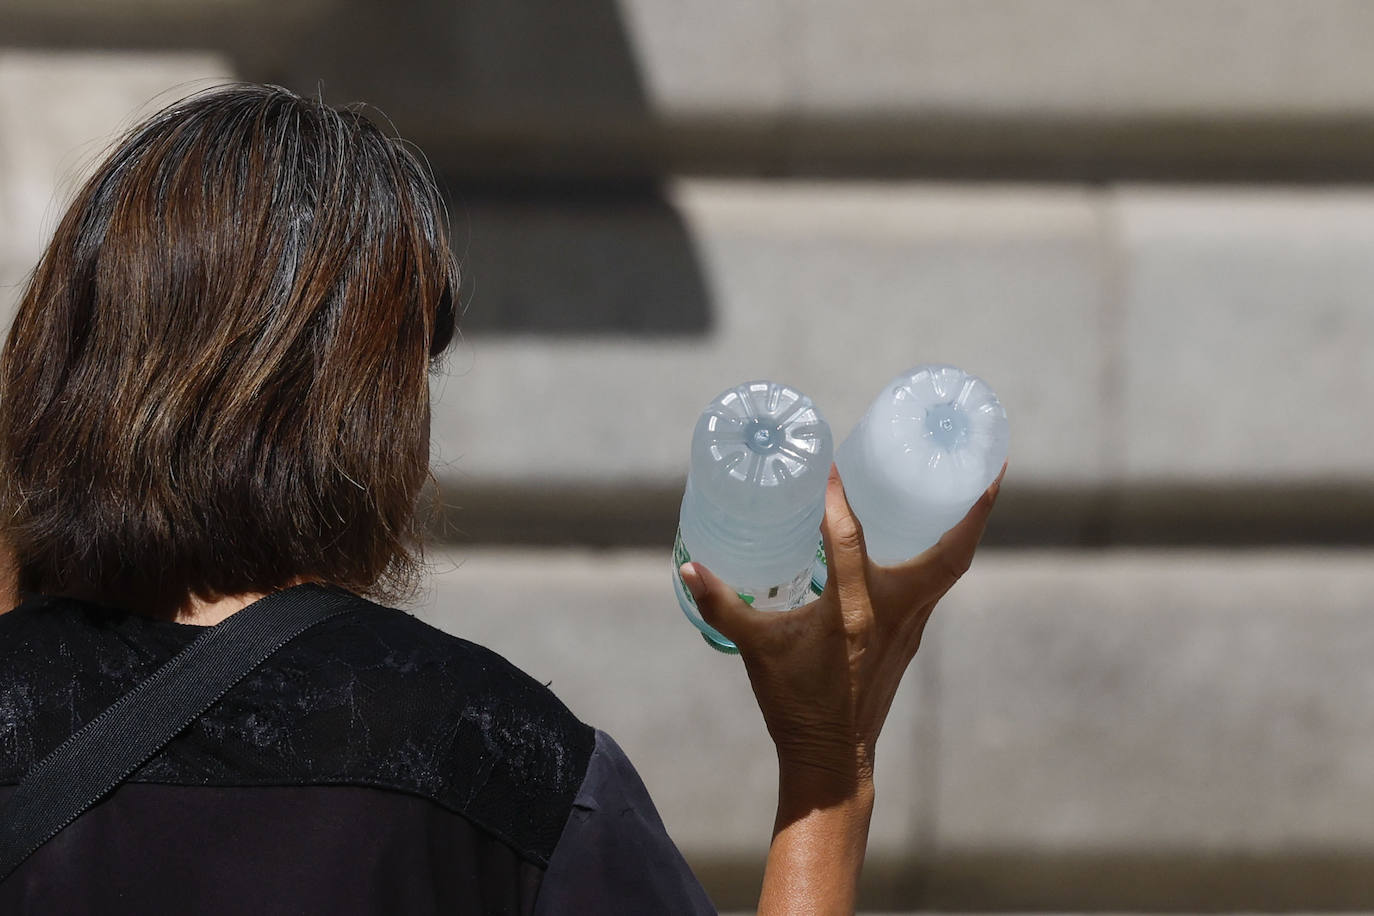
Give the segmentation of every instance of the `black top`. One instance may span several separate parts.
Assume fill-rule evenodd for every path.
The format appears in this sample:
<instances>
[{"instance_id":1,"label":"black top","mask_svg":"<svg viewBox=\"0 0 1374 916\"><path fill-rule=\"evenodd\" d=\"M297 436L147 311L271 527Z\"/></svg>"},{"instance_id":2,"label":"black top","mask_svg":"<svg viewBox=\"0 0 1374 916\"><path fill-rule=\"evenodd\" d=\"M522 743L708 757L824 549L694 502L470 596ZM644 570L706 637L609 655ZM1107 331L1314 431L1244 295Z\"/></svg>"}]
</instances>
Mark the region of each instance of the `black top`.
<instances>
[{"instance_id":1,"label":"black top","mask_svg":"<svg viewBox=\"0 0 1374 916\"><path fill-rule=\"evenodd\" d=\"M550 691L486 648L443 633L402 612L356 598L356 608L312 628L272 656L110 796L32 856L0 888L1 913L391 914L396 913L714 913L714 908L669 838L634 768L608 736L578 721ZM68 599L33 598L0 617L0 804L31 766L194 639L202 629Z\"/></svg>"}]
</instances>

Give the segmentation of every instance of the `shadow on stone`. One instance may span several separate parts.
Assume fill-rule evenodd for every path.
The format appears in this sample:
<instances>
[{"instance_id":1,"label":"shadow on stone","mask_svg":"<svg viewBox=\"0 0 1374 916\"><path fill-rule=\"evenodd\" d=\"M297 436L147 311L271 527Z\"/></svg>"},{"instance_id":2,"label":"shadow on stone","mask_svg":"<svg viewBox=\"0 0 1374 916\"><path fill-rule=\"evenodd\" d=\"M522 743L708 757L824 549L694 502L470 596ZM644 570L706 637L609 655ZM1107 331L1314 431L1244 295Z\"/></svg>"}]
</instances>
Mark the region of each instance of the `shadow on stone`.
<instances>
[{"instance_id":1,"label":"shadow on stone","mask_svg":"<svg viewBox=\"0 0 1374 916\"><path fill-rule=\"evenodd\" d=\"M600 188L584 186L515 187L472 184L450 186L452 219L462 260L462 327L465 332L528 335L701 335L711 328L708 296L685 224L652 181Z\"/></svg>"},{"instance_id":2,"label":"shadow on stone","mask_svg":"<svg viewBox=\"0 0 1374 916\"><path fill-rule=\"evenodd\" d=\"M216 51L225 54L243 79L275 83L331 103L365 102L424 152L450 194L455 237L465 274L463 328L469 332L545 335L700 335L710 328L710 304L696 253L683 220L661 194L658 161L639 135L653 122L629 34L615 0L541 1L514 4L435 0L391 4L368 0L316 0L276 6L247 0L174 6L128 3L28 5L0 12L0 34L7 45L51 50ZM622 232L627 215L638 232Z\"/></svg>"},{"instance_id":3,"label":"shadow on stone","mask_svg":"<svg viewBox=\"0 0 1374 916\"><path fill-rule=\"evenodd\" d=\"M1367 547L1374 544L1374 489L1352 482L1285 486L1138 486L1109 491L1062 487L1024 485L1004 490L983 541L984 546L999 548L1143 548ZM435 491L426 489L427 511L433 519L430 534L438 543L477 543L531 546L648 547L671 544L682 496L683 480L631 486L613 481L567 485L539 482L491 484L442 480L442 507L437 507Z\"/></svg>"}]
</instances>

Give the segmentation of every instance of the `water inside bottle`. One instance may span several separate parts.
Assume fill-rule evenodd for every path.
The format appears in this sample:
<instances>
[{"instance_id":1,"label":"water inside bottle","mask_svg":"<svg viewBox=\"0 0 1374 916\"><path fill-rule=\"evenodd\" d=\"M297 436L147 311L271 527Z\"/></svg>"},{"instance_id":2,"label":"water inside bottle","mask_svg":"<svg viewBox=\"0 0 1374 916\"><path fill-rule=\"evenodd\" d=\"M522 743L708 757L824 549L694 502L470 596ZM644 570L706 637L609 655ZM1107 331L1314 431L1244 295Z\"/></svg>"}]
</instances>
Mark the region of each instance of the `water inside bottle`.
<instances>
[{"instance_id":1,"label":"water inside bottle","mask_svg":"<svg viewBox=\"0 0 1374 916\"><path fill-rule=\"evenodd\" d=\"M995 478L1007 454L1009 432L1005 411L994 392L984 381L950 365L922 365L901 374L879 393L858 425L836 451L836 459L849 501L864 528L870 558L883 565L905 561L936 542L947 529L955 524ZM825 583L825 569L817 568L816 582Z\"/></svg>"},{"instance_id":2,"label":"water inside bottle","mask_svg":"<svg viewBox=\"0 0 1374 916\"><path fill-rule=\"evenodd\" d=\"M890 388L890 396L874 403L868 422L875 424L872 453L881 473L899 483L902 489L926 503L948 504L974 500L992 482L1006 454L1007 428L1005 411L987 383L953 366L925 366L912 371Z\"/></svg>"},{"instance_id":3,"label":"water inside bottle","mask_svg":"<svg viewBox=\"0 0 1374 916\"><path fill-rule=\"evenodd\" d=\"M810 508L803 494L815 489L814 474L826 474L831 457L829 429L809 398L789 386L769 381L753 381L736 386L719 395L701 415L693 439L690 471L694 488L724 514L751 528L783 522Z\"/></svg>"}]
</instances>

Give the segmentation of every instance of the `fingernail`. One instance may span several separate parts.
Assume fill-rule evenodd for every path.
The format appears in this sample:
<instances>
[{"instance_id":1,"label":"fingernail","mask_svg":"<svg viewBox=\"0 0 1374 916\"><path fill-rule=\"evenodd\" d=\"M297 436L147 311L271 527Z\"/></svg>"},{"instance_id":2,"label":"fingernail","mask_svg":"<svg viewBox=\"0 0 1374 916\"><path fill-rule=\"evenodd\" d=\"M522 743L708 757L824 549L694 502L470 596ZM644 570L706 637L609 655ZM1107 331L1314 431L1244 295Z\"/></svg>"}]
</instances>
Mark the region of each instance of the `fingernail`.
<instances>
[{"instance_id":1,"label":"fingernail","mask_svg":"<svg viewBox=\"0 0 1374 916\"><path fill-rule=\"evenodd\" d=\"M1000 487L1007 469L1007 464L1005 461L997 477L992 484L989 489L992 498L995 499L1000 491Z\"/></svg>"},{"instance_id":2,"label":"fingernail","mask_svg":"<svg viewBox=\"0 0 1374 916\"><path fill-rule=\"evenodd\" d=\"M691 594L694 600L700 601L704 595L705 589L702 580L693 563L689 562L682 565L679 571L683 581Z\"/></svg>"}]
</instances>

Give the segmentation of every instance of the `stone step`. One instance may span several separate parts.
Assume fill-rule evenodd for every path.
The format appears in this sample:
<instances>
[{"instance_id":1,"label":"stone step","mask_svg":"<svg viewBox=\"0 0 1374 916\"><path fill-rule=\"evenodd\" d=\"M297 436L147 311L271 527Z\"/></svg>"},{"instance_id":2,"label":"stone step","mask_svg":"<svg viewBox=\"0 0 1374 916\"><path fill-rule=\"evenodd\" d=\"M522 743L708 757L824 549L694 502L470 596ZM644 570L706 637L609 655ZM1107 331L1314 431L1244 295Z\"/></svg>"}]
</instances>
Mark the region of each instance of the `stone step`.
<instances>
[{"instance_id":1,"label":"stone step","mask_svg":"<svg viewBox=\"0 0 1374 916\"><path fill-rule=\"evenodd\" d=\"M1107 365L1103 304L1104 265L1098 201L1084 190L864 185L807 185L693 181L672 184L661 210L629 209L611 203L456 205L469 232L467 269L473 283L466 320L519 308L528 331L473 337L452 354L450 375L436 385L434 440L438 459L457 478L473 481L655 482L681 477L695 416L721 389L752 378L776 378L811 394L839 437L847 433L888 378L922 361L947 360L981 374L1003 395L1013 419L1013 456L1022 479L1094 485L1104 480L1102 381ZM647 316L686 311L694 323L674 333L617 332L601 321L586 335L538 329L568 313L594 319L606 309ZM519 269L498 243L516 235ZM504 224L519 219L524 232L511 232Z\"/></svg>"},{"instance_id":2,"label":"stone step","mask_svg":"<svg viewBox=\"0 0 1374 916\"><path fill-rule=\"evenodd\" d=\"M1067 910L1374 909L1374 763L1374 732L1367 726L1374 695L1373 555L1368 551L986 551L940 607L879 744L878 794L864 888L866 907ZM448 551L435 555L436 577L417 613L433 623L496 649L559 694L580 717L613 733L636 763L671 832L724 908L750 906L771 827L775 772L772 752L739 660L709 651L670 597L668 545L645 551Z\"/></svg>"},{"instance_id":3,"label":"stone step","mask_svg":"<svg viewBox=\"0 0 1374 916\"><path fill-rule=\"evenodd\" d=\"M777 0L770 2L631 0L529 5L427 2L382 9L364 0L220 0L196 5L159 0L21 0L0 9L0 32L13 45L171 50L208 48L228 55L244 78L278 81L313 94L323 83L338 102L365 100L382 107L422 146L470 172L568 173L679 170L854 173L1033 174L1284 174L1295 177L1372 174L1364 152L1374 134L1374 66L1362 40L1374 27L1374 9L1358 0L1060 0L869 0L858 13L844 0Z\"/></svg>"},{"instance_id":4,"label":"stone step","mask_svg":"<svg viewBox=\"0 0 1374 916\"><path fill-rule=\"evenodd\" d=\"M1141 491L1114 511L1145 513L1161 487L1351 484L1361 493L1373 482L1374 427L1361 421L1358 406L1374 394L1374 316L1365 293L1374 283L1367 251L1374 238L1374 194L1362 190L1113 187L1106 192L1029 186L704 181L671 183L658 207L597 203L479 201L458 210L469 231L467 320L476 330L451 358L451 374L436 387L435 436L438 457L459 487L518 482L656 484L682 479L691 427L700 408L725 386L753 377L782 378L812 395L840 437L847 433L886 378L919 361L951 361L986 377L1001 394L1012 420L1011 476L1023 485L1083 491L1103 487ZM670 315L681 324L633 333L629 328ZM582 336L570 324L580 318L591 326ZM500 326L509 311L524 327Z\"/></svg>"},{"instance_id":5,"label":"stone step","mask_svg":"<svg viewBox=\"0 0 1374 916\"><path fill-rule=\"evenodd\" d=\"M378 15L361 0L294 0L283 10L263 0L219 0L191 5L171 0L10 0L4 11L10 45L65 47L73 35L103 36L105 47L119 48L136 29L162 26L176 39L184 27L240 20L241 30L200 35L199 49L247 39L247 28L280 18L292 28L278 36L259 35L273 52L285 55L303 21L329 24L331 41L300 48L291 73L313 82L323 75L304 68L342 60L353 44L373 37L378 61L403 63L401 72L378 74L395 88L419 88L453 112L539 114L566 121L570 102L578 114L679 118L881 114L896 118L951 111L1027 118L1072 115L1099 117L1374 116L1374 69L1362 40L1374 27L1374 10L1358 0L1028 0L1012 4L988 0L869 0L860 13L842 0L783 0L753 4L703 0L688 7L668 0L589 0L572 13L551 2L524 8L468 2L419 3ZM408 32L413 47L442 53L444 60L403 59L391 41ZM351 82L369 78L354 57ZM156 34L144 37L143 49L163 48Z\"/></svg>"},{"instance_id":6,"label":"stone step","mask_svg":"<svg viewBox=\"0 0 1374 916\"><path fill-rule=\"evenodd\" d=\"M1354 405L1374 394L1374 310L1369 297L1374 271L1368 252L1374 240L1374 194L1368 189L1192 189L1125 186L1114 191L1109 202L1118 274L1119 346L1123 438L1120 469L1125 479L1227 481L1269 478L1369 481L1374 431Z\"/></svg>"}]
</instances>

